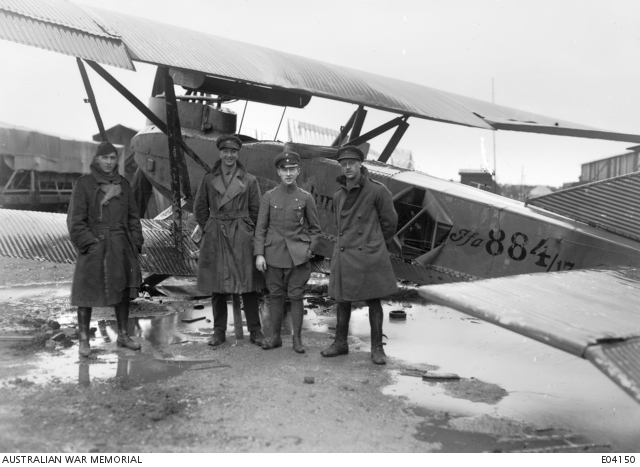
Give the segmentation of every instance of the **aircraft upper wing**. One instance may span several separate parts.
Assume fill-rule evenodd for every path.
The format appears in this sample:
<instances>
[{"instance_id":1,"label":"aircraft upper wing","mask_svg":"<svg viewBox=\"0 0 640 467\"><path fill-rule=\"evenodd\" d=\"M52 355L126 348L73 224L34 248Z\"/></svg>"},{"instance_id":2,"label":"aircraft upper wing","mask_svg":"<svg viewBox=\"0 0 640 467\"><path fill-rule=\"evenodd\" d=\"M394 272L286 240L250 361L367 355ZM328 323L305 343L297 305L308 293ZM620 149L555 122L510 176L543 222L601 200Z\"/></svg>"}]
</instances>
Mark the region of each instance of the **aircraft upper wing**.
<instances>
[{"instance_id":1,"label":"aircraft upper wing","mask_svg":"<svg viewBox=\"0 0 640 467\"><path fill-rule=\"evenodd\" d=\"M640 269L625 267L603 268L544 273L528 274L461 283L425 286L419 288L420 295L436 303L445 305L589 360L636 400L640 403Z\"/></svg>"},{"instance_id":2,"label":"aircraft upper wing","mask_svg":"<svg viewBox=\"0 0 640 467\"><path fill-rule=\"evenodd\" d=\"M74 263L76 258L76 250L69 237L66 221L66 214L0 209L0 256L64 263ZM145 275L152 274L165 274L181 276L188 276L197 274L197 265L194 256L198 252L198 248L189 236L196 226L195 221L183 221L183 254L175 248L172 232L172 222L168 220L157 220L141 219L144 241L142 253L139 258L142 271Z\"/></svg>"},{"instance_id":3,"label":"aircraft upper wing","mask_svg":"<svg viewBox=\"0 0 640 467\"><path fill-rule=\"evenodd\" d=\"M197 72L253 88L258 92L266 88L337 100L419 118L487 129L503 129L640 143L640 135L625 134L603 130L485 102L417 84L364 72L266 48L128 15L75 4L64 0L25 2L21 0L0 0L0 38L114 66L134 70L133 60Z\"/></svg>"}]
</instances>

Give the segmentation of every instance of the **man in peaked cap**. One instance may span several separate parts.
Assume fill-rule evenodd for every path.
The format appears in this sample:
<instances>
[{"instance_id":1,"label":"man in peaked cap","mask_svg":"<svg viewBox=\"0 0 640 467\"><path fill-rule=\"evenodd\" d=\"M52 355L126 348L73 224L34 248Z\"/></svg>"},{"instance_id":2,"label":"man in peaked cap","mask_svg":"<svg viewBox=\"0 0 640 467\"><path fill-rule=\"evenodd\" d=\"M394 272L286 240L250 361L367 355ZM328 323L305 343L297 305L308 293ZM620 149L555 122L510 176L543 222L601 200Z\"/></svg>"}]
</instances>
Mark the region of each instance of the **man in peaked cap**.
<instances>
[{"instance_id":1,"label":"man in peaked cap","mask_svg":"<svg viewBox=\"0 0 640 467\"><path fill-rule=\"evenodd\" d=\"M293 328L293 350L298 353L305 353L301 338L301 332L304 311L303 306L304 288L310 277L311 269L309 261L318 242L320 229L315 202L311 194L297 187L297 179L300 173L300 157L296 152L285 151L276 156L274 161L281 183L275 188L265 193L261 201L256 230L254 249L257 269L265 273L267 285L270 293L270 307L272 330L269 340L263 343L263 349L268 350L282 346L281 332L285 293L291 301L291 312Z\"/></svg>"},{"instance_id":2,"label":"man in peaked cap","mask_svg":"<svg viewBox=\"0 0 640 467\"><path fill-rule=\"evenodd\" d=\"M261 194L256 178L246 170L238 160L239 151L243 143L235 136L221 136L217 141L220 158L214 165L212 172L208 173L203 177L194 201L194 212L196 220L204 232L201 243L198 264L197 287L201 292L212 295L212 303L214 322L214 332L209 345L216 346L223 344L226 340L227 316L226 294L241 294L251 342L261 345L264 337L261 331L258 291L262 290L264 284L262 276L253 265L253 247L254 227L257 220Z\"/></svg>"},{"instance_id":3,"label":"man in peaked cap","mask_svg":"<svg viewBox=\"0 0 640 467\"><path fill-rule=\"evenodd\" d=\"M382 334L383 312L380 299L397 291L397 285L387 249L395 236L397 224L397 216L390 191L381 183L369 177L366 167L362 165L364 153L356 146L344 146L337 151L337 159L344 174L337 179L340 186L332 198L337 229L336 242L331 262L331 273L328 293L337 301L337 321L335 342L321 353L324 357L332 357L348 354L348 330L351 312L351 301L365 301L369 308L369 318L371 330L371 359L376 364L386 364L385 355L382 345Z\"/></svg>"}]
</instances>

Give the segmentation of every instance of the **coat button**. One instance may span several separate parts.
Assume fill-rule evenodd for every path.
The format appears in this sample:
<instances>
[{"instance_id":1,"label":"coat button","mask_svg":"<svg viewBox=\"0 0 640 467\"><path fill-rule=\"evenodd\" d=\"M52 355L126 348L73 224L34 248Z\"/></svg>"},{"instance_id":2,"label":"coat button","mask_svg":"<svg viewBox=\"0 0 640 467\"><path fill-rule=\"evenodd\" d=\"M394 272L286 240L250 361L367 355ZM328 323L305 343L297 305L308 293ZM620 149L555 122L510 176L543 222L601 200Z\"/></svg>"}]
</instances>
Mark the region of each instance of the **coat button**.
<instances>
[{"instance_id":1,"label":"coat button","mask_svg":"<svg viewBox=\"0 0 640 467\"><path fill-rule=\"evenodd\" d=\"M342 247L341 246L340 251L344 251L344 247Z\"/></svg>"},{"instance_id":2,"label":"coat button","mask_svg":"<svg viewBox=\"0 0 640 467\"><path fill-rule=\"evenodd\" d=\"M362 234L362 231L357 232L360 234Z\"/></svg>"},{"instance_id":3,"label":"coat button","mask_svg":"<svg viewBox=\"0 0 640 467\"><path fill-rule=\"evenodd\" d=\"M343 232L340 232L341 237L343 234Z\"/></svg>"},{"instance_id":4,"label":"coat button","mask_svg":"<svg viewBox=\"0 0 640 467\"><path fill-rule=\"evenodd\" d=\"M362 247L357 248L360 250L362 250Z\"/></svg>"}]
</instances>

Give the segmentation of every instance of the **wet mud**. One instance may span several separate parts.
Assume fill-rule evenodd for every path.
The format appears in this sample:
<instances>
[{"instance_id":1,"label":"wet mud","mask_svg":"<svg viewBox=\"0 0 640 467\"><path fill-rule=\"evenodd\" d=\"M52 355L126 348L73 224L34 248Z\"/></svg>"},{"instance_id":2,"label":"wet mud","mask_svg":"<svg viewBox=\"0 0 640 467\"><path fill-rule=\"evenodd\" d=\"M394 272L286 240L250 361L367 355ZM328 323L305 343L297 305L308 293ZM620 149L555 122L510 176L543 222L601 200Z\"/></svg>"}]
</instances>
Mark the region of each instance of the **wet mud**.
<instances>
[{"instance_id":1,"label":"wet mud","mask_svg":"<svg viewBox=\"0 0 640 467\"><path fill-rule=\"evenodd\" d=\"M181 451L208 452L603 452L632 449L640 436L636 421L640 411L630 398L588 365L539 344L450 310L426 303L409 287L384 304L387 366L375 366L370 361L368 315L363 303L353 311L349 337L350 355L329 359L320 357L320 350L331 343L335 325L335 308L322 279L317 279L307 294L303 338L308 353L301 355L292 352L290 317L284 320L284 347L266 352L251 343L245 326L243 339L236 339L230 307L227 343L214 349L206 344L212 330L210 302L193 297L181 284L168 283L164 291L171 295L135 300L129 324L130 335L142 345L141 353L115 347L116 327L112 309L95 309L93 319L92 359L78 360L75 311L68 304L68 280L60 282L0 287L0 449L6 452L77 451L102 452ZM71 346L29 341L47 331L55 320L68 336ZM422 379L422 375L454 374L459 380ZM404 310L406 320L389 319L389 311Z\"/></svg>"}]
</instances>

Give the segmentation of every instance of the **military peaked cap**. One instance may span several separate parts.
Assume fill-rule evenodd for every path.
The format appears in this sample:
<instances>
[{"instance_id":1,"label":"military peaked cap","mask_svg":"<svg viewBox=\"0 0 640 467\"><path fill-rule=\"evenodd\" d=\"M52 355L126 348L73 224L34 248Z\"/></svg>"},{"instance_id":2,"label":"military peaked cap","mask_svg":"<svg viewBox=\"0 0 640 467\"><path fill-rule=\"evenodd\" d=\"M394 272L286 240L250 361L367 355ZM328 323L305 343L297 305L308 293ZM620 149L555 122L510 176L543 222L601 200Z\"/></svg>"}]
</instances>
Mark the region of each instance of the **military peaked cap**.
<instances>
[{"instance_id":1,"label":"military peaked cap","mask_svg":"<svg viewBox=\"0 0 640 467\"><path fill-rule=\"evenodd\" d=\"M284 151L277 155L274 161L274 165L278 168L285 167L292 168L299 167L300 161L300 156L296 152L288 151Z\"/></svg>"},{"instance_id":2,"label":"military peaked cap","mask_svg":"<svg viewBox=\"0 0 640 467\"><path fill-rule=\"evenodd\" d=\"M221 150L225 148L240 150L242 146L241 140L237 137L233 135L229 135L225 136L221 136L216 143L218 150Z\"/></svg>"},{"instance_id":3,"label":"military peaked cap","mask_svg":"<svg viewBox=\"0 0 640 467\"><path fill-rule=\"evenodd\" d=\"M361 162L363 162L365 157L362 150L355 146L344 146L339 148L336 154L336 160L339 161L345 159L357 159Z\"/></svg>"},{"instance_id":4,"label":"military peaked cap","mask_svg":"<svg viewBox=\"0 0 640 467\"><path fill-rule=\"evenodd\" d=\"M118 156L118 152L116 148L110 142L106 141L102 141L99 145L96 152L96 156L99 156L106 155L114 153Z\"/></svg>"}]
</instances>

